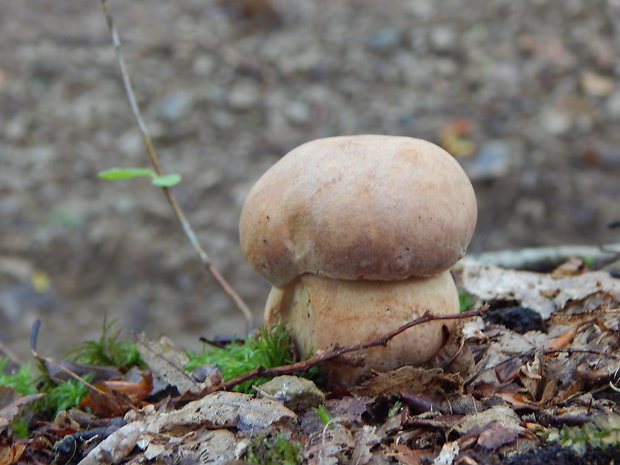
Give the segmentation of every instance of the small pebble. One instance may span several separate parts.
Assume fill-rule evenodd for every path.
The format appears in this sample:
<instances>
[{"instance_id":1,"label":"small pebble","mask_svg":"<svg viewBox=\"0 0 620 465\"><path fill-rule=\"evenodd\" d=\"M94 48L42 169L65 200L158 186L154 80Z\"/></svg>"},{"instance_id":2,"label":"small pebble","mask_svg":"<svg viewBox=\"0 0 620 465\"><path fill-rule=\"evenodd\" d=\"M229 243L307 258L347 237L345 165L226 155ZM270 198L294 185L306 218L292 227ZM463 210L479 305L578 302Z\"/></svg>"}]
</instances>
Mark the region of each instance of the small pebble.
<instances>
[{"instance_id":1,"label":"small pebble","mask_svg":"<svg viewBox=\"0 0 620 465\"><path fill-rule=\"evenodd\" d=\"M511 168L510 151L508 145L502 141L498 140L486 142L481 148L479 152L475 158L473 163L468 170L468 174L473 181L498 179L503 177L509 173Z\"/></svg>"},{"instance_id":2,"label":"small pebble","mask_svg":"<svg viewBox=\"0 0 620 465\"><path fill-rule=\"evenodd\" d=\"M457 39L457 35L454 29L450 27L446 26L439 26L432 29L430 36L430 42L432 47L435 52L446 53L452 51L456 47Z\"/></svg>"},{"instance_id":3,"label":"small pebble","mask_svg":"<svg viewBox=\"0 0 620 465\"><path fill-rule=\"evenodd\" d=\"M301 410L322 405L325 401L325 394L319 390L313 382L307 379L286 375L283 376L277 377L266 383L258 386L258 391L261 395L271 397L282 402L289 408L293 410Z\"/></svg>"},{"instance_id":4,"label":"small pebble","mask_svg":"<svg viewBox=\"0 0 620 465\"><path fill-rule=\"evenodd\" d=\"M302 102L292 102L286 107L286 112L287 116L291 122L295 124L302 125L308 123L311 119L311 111L308 105Z\"/></svg>"},{"instance_id":5,"label":"small pebble","mask_svg":"<svg viewBox=\"0 0 620 465\"><path fill-rule=\"evenodd\" d=\"M260 98L260 92L258 87L256 84L249 82L240 82L242 83L235 84L228 96L228 102L231 108L238 110L248 110L254 107L258 102Z\"/></svg>"},{"instance_id":6,"label":"small pebble","mask_svg":"<svg viewBox=\"0 0 620 465\"><path fill-rule=\"evenodd\" d=\"M541 116L541 122L542 128L552 135L560 135L569 131L572 126L572 120L570 116L567 112L555 109L546 109Z\"/></svg>"},{"instance_id":7,"label":"small pebble","mask_svg":"<svg viewBox=\"0 0 620 465\"><path fill-rule=\"evenodd\" d=\"M391 27L385 27L378 30L368 39L368 45L371 50L378 52L392 51L400 44L402 37L402 31L398 28L389 26Z\"/></svg>"},{"instance_id":8,"label":"small pebble","mask_svg":"<svg viewBox=\"0 0 620 465\"><path fill-rule=\"evenodd\" d=\"M168 94L159 102L158 111L159 116L166 121L171 122L179 120L187 114L191 105L191 95L187 92L181 91L177 91Z\"/></svg>"}]
</instances>

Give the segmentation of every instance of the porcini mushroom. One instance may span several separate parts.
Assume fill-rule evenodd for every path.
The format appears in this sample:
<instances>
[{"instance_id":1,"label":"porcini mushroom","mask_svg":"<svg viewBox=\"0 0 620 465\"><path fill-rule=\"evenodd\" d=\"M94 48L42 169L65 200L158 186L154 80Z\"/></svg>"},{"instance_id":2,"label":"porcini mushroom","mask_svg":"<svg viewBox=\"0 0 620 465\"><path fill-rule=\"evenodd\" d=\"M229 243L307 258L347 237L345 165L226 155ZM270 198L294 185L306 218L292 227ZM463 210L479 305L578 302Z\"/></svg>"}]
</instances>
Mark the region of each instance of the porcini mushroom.
<instances>
[{"instance_id":1,"label":"porcini mushroom","mask_svg":"<svg viewBox=\"0 0 620 465\"><path fill-rule=\"evenodd\" d=\"M464 253L473 233L477 212L473 189L465 173L451 155L432 143L413 138L375 135L362 135L320 139L305 144L289 152L263 175L249 192L241 213L240 234L242 249L252 267L273 285L266 307L265 323L271 325L282 321L289 329L301 353L325 350L336 344L347 345L371 341L427 311L438 315L458 313L458 294L448 270ZM445 320L412 328L391 340L386 347L367 349L358 367L337 361L327 366L334 383L352 384L371 370L385 371L407 364L420 364L432 357L444 343L445 327L449 332L455 325Z\"/></svg>"}]
</instances>

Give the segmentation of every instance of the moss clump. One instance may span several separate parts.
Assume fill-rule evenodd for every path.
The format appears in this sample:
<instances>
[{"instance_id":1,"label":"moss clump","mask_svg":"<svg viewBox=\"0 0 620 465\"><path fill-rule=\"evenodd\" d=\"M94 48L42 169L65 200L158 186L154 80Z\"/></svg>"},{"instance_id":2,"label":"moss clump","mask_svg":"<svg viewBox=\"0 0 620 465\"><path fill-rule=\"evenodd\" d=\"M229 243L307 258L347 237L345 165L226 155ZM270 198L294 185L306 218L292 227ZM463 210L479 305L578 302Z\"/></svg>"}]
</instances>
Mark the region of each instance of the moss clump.
<instances>
[{"instance_id":1,"label":"moss clump","mask_svg":"<svg viewBox=\"0 0 620 465\"><path fill-rule=\"evenodd\" d=\"M564 447L570 447L578 453L583 454L589 448L601 449L612 446L616 446L620 444L620 415L614 414L607 416L603 416L596 418L594 422L572 427L564 426L560 429L552 428L541 434L543 438L550 442L557 442Z\"/></svg>"},{"instance_id":2,"label":"moss clump","mask_svg":"<svg viewBox=\"0 0 620 465\"><path fill-rule=\"evenodd\" d=\"M5 367L9 361L8 357L0 358L0 386L14 387L13 388L15 392L24 395L33 394L37 392L36 384L36 380L34 379L32 366L29 364L22 365L18 370L12 373L4 373Z\"/></svg>"},{"instance_id":3,"label":"moss clump","mask_svg":"<svg viewBox=\"0 0 620 465\"><path fill-rule=\"evenodd\" d=\"M72 361L89 365L104 366L112 366L122 369L128 369L134 366L142 367L145 365L133 341L125 339L120 339L118 331L112 332L113 321L108 324L105 319L99 340L92 340L79 343L75 345L65 354L65 358Z\"/></svg>"},{"instance_id":4,"label":"moss clump","mask_svg":"<svg viewBox=\"0 0 620 465\"><path fill-rule=\"evenodd\" d=\"M17 417L12 423L13 431L17 436L27 437L28 431L29 416L36 412L45 412L50 414L52 418L60 412L75 406L85 397L88 392L87 388L80 381L73 379L61 382L52 381L42 370L42 374L36 375L31 364L22 365L17 371L10 373L4 373L5 366L8 362L8 358L0 358L0 386L12 387L16 393L24 395L39 393L45 393L45 396L35 401L26 408L24 416ZM88 375L84 377L88 381L92 379L93 375Z\"/></svg>"},{"instance_id":5,"label":"moss clump","mask_svg":"<svg viewBox=\"0 0 620 465\"><path fill-rule=\"evenodd\" d=\"M76 379L71 379L58 383L47 379L41 388L41 392L45 392L48 394L35 404L40 410L52 413L52 418L62 411L67 410L78 405L84 399L88 393L88 388L80 381ZM88 383L94 378L94 374L88 374L83 377Z\"/></svg>"},{"instance_id":6,"label":"moss clump","mask_svg":"<svg viewBox=\"0 0 620 465\"><path fill-rule=\"evenodd\" d=\"M262 435L257 436L251 439L244 457L243 461L256 465L297 465L302 463L301 448L301 444L291 441L283 434L279 434L278 436Z\"/></svg>"},{"instance_id":7,"label":"moss clump","mask_svg":"<svg viewBox=\"0 0 620 465\"><path fill-rule=\"evenodd\" d=\"M184 368L190 371L202 365L208 364L217 366L221 370L223 378L227 381L256 368L260 366L267 368L289 364L294 362L292 347L288 330L280 325L271 329L262 328L258 336L246 338L239 341L234 340L224 347L214 347L210 345L205 345L200 353L187 353L190 361ZM270 378L258 378L236 386L234 390L242 392L250 392L253 385L259 385L265 383Z\"/></svg>"}]
</instances>

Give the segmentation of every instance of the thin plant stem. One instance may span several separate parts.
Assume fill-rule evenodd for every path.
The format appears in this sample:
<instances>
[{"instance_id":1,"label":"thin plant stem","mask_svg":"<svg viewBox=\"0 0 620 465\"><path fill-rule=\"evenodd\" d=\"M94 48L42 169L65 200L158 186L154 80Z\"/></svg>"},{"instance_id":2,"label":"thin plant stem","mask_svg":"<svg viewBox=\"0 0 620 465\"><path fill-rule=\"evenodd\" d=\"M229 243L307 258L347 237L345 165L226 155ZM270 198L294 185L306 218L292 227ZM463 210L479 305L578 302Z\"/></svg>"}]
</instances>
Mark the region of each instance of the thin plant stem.
<instances>
[{"instance_id":1,"label":"thin plant stem","mask_svg":"<svg viewBox=\"0 0 620 465\"><path fill-rule=\"evenodd\" d=\"M161 186L163 192L192 247L199 257L203 265L222 289L244 316L248 332L254 328L254 323L252 313L249 307L213 264L210 258L200 243L184 212L169 187ZM105 16L115 50L117 62L121 75L124 89L132 112L139 129L153 169L158 176L162 175L156 151L136 100L132 85L121 49L121 42L111 14L107 0L101 0L102 9Z\"/></svg>"}]
</instances>

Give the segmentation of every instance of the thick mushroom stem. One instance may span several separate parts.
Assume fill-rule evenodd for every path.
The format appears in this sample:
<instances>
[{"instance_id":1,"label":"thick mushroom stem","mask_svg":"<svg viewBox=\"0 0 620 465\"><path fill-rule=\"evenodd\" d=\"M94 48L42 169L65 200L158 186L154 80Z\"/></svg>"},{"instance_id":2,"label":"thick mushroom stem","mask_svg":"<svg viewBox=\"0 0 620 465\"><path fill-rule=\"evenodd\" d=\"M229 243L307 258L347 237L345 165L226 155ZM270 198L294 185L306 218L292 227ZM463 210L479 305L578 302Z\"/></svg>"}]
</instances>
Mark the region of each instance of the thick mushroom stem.
<instances>
[{"instance_id":1,"label":"thick mushroom stem","mask_svg":"<svg viewBox=\"0 0 620 465\"><path fill-rule=\"evenodd\" d=\"M289 328L298 350L302 356L332 348L335 344L346 346L373 341L411 320L421 316L427 311L436 315L456 314L459 308L458 293L451 274L447 271L429 278L411 278L400 281L344 281L307 274L302 275L283 288L273 287L267 301L265 319L267 325L283 323ZM455 319L431 322L411 328L391 340L386 347L374 347L353 355L351 359L326 363L325 367L332 383L344 385L354 384L365 374L369 374L373 370L384 372L409 364L421 364L429 360L443 345L448 332L455 329Z\"/></svg>"}]
</instances>

